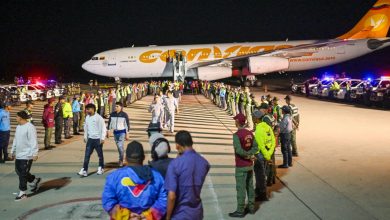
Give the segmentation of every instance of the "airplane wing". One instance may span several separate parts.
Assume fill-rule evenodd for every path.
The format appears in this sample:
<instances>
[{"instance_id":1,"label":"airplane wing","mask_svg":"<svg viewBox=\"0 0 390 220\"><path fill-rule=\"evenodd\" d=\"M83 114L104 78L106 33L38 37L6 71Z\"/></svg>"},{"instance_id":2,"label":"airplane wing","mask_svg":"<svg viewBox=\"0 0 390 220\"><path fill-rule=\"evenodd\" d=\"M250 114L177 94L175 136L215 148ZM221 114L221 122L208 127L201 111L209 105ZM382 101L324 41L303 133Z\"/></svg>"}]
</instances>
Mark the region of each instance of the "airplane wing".
<instances>
[{"instance_id":1,"label":"airplane wing","mask_svg":"<svg viewBox=\"0 0 390 220\"><path fill-rule=\"evenodd\" d=\"M342 40L336 39L334 40L320 41L315 43L309 44L304 44L291 47L287 48L283 48L274 50L269 50L251 54L237 56L219 59L211 61L204 61L192 64L189 68L190 69L201 67L210 66L216 66L231 65L232 62L238 62L246 60L250 57L263 56L274 56L281 57L286 59L311 55L311 54L315 53L315 49L328 46L339 46L351 43L350 40Z\"/></svg>"}]
</instances>

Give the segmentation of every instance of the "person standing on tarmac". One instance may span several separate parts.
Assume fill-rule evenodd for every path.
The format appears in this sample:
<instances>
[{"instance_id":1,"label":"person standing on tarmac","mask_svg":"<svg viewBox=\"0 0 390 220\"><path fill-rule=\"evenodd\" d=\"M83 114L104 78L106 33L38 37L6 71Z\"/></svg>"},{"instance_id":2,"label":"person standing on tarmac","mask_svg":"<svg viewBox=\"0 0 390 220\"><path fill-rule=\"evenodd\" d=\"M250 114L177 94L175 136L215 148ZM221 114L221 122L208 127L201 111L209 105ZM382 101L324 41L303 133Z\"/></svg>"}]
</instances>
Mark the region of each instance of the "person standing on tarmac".
<instances>
[{"instance_id":1,"label":"person standing on tarmac","mask_svg":"<svg viewBox=\"0 0 390 220\"><path fill-rule=\"evenodd\" d=\"M130 132L130 126L129 119L127 113L123 112L123 107L121 102L117 102L116 104L115 111L110 114L107 130L107 139L109 136L110 131L113 131L113 133L116 145L118 150L119 156L119 166L121 167L123 166L124 156L124 142L125 140L129 140L128 135L129 130Z\"/></svg>"},{"instance_id":2,"label":"person standing on tarmac","mask_svg":"<svg viewBox=\"0 0 390 220\"><path fill-rule=\"evenodd\" d=\"M258 151L255 157L255 161L254 168L256 180L256 187L255 191L256 195L256 201L268 201L267 188L266 190L267 181L266 177L270 167L269 164L271 163L275 148L276 143L274 134L272 128L266 123L262 121L263 113L257 110L253 112L254 121L256 126L255 131L255 139L258 146Z\"/></svg>"},{"instance_id":3,"label":"person standing on tarmac","mask_svg":"<svg viewBox=\"0 0 390 220\"><path fill-rule=\"evenodd\" d=\"M292 117L292 121L293 129L291 133L291 139L292 155L293 157L297 157L298 155L298 150L296 142L296 133L299 128L300 120L300 116L298 110L298 109L295 104L292 104L291 101L292 100L291 96L287 95L285 98L286 103L289 108L290 108L290 112Z\"/></svg>"},{"instance_id":4,"label":"person standing on tarmac","mask_svg":"<svg viewBox=\"0 0 390 220\"><path fill-rule=\"evenodd\" d=\"M81 98L77 95L75 95L72 103L72 107L73 121L73 135L79 135L80 133L78 132L79 124L78 125L79 121L80 113L81 112L79 100Z\"/></svg>"},{"instance_id":5,"label":"person standing on tarmac","mask_svg":"<svg viewBox=\"0 0 390 220\"><path fill-rule=\"evenodd\" d=\"M165 178L168 167L170 163L173 159L168 157L168 153L170 153L171 149L169 143L169 141L165 138L163 134L160 133L161 129L157 131L159 132L151 133L151 134L149 138L149 142L151 149L151 153L152 161L149 161L149 166L153 168L159 172L162 176L164 178ZM150 132L150 129L148 129L148 132Z\"/></svg>"},{"instance_id":6,"label":"person standing on tarmac","mask_svg":"<svg viewBox=\"0 0 390 220\"><path fill-rule=\"evenodd\" d=\"M85 94L86 93L82 92L81 91L80 96L79 102L80 106L79 120L78 124L79 128L78 129L79 132L83 132L83 128L85 119Z\"/></svg>"},{"instance_id":7,"label":"person standing on tarmac","mask_svg":"<svg viewBox=\"0 0 390 220\"><path fill-rule=\"evenodd\" d=\"M253 127L252 111L251 109L252 101L250 92L249 87L245 87L244 98L245 96L244 100L245 114L247 118L248 128L251 130L253 130L254 126Z\"/></svg>"},{"instance_id":8,"label":"person standing on tarmac","mask_svg":"<svg viewBox=\"0 0 390 220\"><path fill-rule=\"evenodd\" d=\"M8 152L8 148L10 137L10 132L11 128L10 117L11 103L7 102L6 102L1 106L0 111L0 163L5 163L5 161L9 161Z\"/></svg>"},{"instance_id":9,"label":"person standing on tarmac","mask_svg":"<svg viewBox=\"0 0 390 220\"><path fill-rule=\"evenodd\" d=\"M237 208L235 212L229 214L230 217L237 217L241 218L245 217L246 213L245 206L245 199L248 194L248 203L247 207L250 214L255 214L255 194L253 186L253 162L252 158L258 150L257 144L254 136L252 132L245 128L246 119L244 115L240 113L233 118L238 129L236 133L233 134L233 144L235 155L235 162L236 166L235 171L236 184L237 198Z\"/></svg>"},{"instance_id":10,"label":"person standing on tarmac","mask_svg":"<svg viewBox=\"0 0 390 220\"><path fill-rule=\"evenodd\" d=\"M55 107L55 144L60 144L64 141L60 140L62 139L62 133L64 120L63 115L63 106L65 99L65 97L64 96L60 96L58 102Z\"/></svg>"},{"instance_id":11,"label":"person standing on tarmac","mask_svg":"<svg viewBox=\"0 0 390 220\"><path fill-rule=\"evenodd\" d=\"M70 131L71 123L73 116L72 107L70 103L70 97L67 97L67 98L63 105L63 109L64 127L64 131L65 139L69 139L71 138Z\"/></svg>"},{"instance_id":12,"label":"person standing on tarmac","mask_svg":"<svg viewBox=\"0 0 390 220\"><path fill-rule=\"evenodd\" d=\"M291 108L286 105L282 107L283 118L279 124L280 130L281 145L281 149L283 156L283 164L278 166L280 168L287 168L292 167L292 155L290 143L291 139L291 133L293 129L292 120L290 113L290 109Z\"/></svg>"},{"instance_id":13,"label":"person standing on tarmac","mask_svg":"<svg viewBox=\"0 0 390 220\"><path fill-rule=\"evenodd\" d=\"M45 129L45 133L44 142L45 150L47 150L51 149L51 140L53 131L54 123L55 125L54 119L55 115L54 106L54 98L50 98L49 100L48 98L48 105L47 103L44 107L44 111L42 117L42 123Z\"/></svg>"}]
</instances>

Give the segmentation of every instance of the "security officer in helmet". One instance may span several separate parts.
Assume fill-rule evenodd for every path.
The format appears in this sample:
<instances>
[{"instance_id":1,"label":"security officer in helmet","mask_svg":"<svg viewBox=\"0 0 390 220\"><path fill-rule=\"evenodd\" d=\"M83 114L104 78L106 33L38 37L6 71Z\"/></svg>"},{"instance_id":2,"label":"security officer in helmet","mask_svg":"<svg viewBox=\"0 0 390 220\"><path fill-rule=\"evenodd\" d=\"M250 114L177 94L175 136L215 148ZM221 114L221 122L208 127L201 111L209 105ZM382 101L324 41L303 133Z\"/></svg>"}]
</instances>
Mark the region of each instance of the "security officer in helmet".
<instances>
[{"instance_id":1,"label":"security officer in helmet","mask_svg":"<svg viewBox=\"0 0 390 220\"><path fill-rule=\"evenodd\" d=\"M151 149L151 155L152 159L153 160L149 161L149 166L155 169L156 170L165 178L166 172L170 163L173 159L174 158L169 158L168 155L171 151L169 141L165 138L163 134L159 133L161 132L160 124L159 122L155 123L151 122L149 125L148 130L149 142Z\"/></svg>"}]
</instances>

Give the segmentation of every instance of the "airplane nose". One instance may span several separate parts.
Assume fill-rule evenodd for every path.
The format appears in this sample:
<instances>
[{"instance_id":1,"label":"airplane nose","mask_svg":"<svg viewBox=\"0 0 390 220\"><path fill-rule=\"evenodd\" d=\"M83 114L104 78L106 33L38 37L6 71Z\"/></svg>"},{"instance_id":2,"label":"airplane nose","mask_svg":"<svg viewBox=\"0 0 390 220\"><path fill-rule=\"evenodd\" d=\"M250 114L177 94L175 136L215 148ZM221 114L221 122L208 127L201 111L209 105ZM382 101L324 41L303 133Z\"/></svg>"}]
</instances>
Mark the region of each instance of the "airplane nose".
<instances>
[{"instance_id":1,"label":"airplane nose","mask_svg":"<svg viewBox=\"0 0 390 220\"><path fill-rule=\"evenodd\" d=\"M83 67L81 68L89 72L90 71L89 68L89 61L87 61L83 63L81 67Z\"/></svg>"}]
</instances>

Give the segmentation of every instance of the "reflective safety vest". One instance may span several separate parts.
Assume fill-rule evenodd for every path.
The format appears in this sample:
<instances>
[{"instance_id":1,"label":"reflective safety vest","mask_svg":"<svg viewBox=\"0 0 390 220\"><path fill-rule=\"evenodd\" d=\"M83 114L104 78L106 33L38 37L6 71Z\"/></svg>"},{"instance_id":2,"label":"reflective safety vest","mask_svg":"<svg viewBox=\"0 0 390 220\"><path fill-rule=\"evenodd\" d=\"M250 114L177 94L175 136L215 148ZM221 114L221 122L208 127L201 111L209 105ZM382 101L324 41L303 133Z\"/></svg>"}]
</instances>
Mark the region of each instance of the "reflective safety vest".
<instances>
[{"instance_id":1,"label":"reflective safety vest","mask_svg":"<svg viewBox=\"0 0 390 220\"><path fill-rule=\"evenodd\" d=\"M117 89L116 92L116 100L120 100L122 96L120 90L122 89Z\"/></svg>"}]
</instances>

